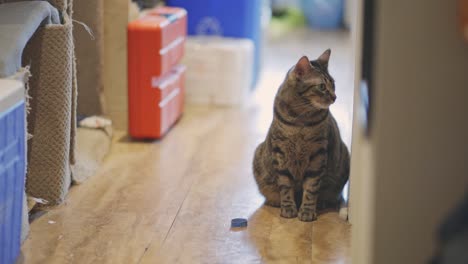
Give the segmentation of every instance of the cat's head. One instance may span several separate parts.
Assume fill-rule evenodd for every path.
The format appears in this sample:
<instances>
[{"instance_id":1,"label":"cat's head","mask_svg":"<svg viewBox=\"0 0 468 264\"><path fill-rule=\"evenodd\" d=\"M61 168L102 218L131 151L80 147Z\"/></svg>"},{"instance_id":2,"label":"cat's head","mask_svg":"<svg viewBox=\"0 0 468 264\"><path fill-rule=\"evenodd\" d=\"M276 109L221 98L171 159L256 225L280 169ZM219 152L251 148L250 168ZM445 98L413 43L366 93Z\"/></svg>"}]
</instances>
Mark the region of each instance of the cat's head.
<instances>
[{"instance_id":1,"label":"cat's head","mask_svg":"<svg viewBox=\"0 0 468 264\"><path fill-rule=\"evenodd\" d=\"M334 81L328 72L328 64L332 50L328 49L317 59L311 61L304 55L288 73L288 88L294 95L299 97L307 102L310 102L315 107L321 109L326 109L335 102L336 98Z\"/></svg>"}]
</instances>

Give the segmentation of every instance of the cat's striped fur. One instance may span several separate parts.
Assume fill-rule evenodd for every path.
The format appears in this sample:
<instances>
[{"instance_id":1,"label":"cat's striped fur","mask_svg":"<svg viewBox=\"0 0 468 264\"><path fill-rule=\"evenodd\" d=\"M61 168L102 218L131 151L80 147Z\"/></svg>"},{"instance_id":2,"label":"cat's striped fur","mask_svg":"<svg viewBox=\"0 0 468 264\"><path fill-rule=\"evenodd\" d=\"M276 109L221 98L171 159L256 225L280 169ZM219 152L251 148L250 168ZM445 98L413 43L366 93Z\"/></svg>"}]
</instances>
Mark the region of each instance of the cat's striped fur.
<instances>
[{"instance_id":1,"label":"cat's striped fur","mask_svg":"<svg viewBox=\"0 0 468 264\"><path fill-rule=\"evenodd\" d=\"M341 192L349 177L349 165L350 159L348 149L342 141L337 123L328 108L336 99L334 81L328 72L328 63L331 51L327 50L316 61L310 61L304 56L288 73L285 80L279 89L274 102L274 118L265 141L258 146L256 150L253 165L254 175L260 191L266 197L266 204L277 207L281 207L281 216L289 218L298 216L301 221L312 221L316 219L318 210L329 208L338 208L342 199Z\"/></svg>"}]
</instances>

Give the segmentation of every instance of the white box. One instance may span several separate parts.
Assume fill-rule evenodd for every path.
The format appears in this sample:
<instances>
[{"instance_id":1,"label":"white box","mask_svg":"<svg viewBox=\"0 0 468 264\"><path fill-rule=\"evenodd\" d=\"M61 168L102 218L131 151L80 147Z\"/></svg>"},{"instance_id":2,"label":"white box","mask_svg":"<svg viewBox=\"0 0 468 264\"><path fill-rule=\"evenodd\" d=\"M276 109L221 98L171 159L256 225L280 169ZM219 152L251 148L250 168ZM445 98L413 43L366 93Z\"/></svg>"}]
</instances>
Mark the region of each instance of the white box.
<instances>
[{"instance_id":1,"label":"white box","mask_svg":"<svg viewBox=\"0 0 468 264\"><path fill-rule=\"evenodd\" d=\"M210 104L228 106L236 106L246 104L250 93L253 75L254 53L254 43L248 39L243 39L212 37L189 37L187 40L185 54L183 62L187 67L186 82L186 99L188 103L199 104Z\"/></svg>"}]
</instances>

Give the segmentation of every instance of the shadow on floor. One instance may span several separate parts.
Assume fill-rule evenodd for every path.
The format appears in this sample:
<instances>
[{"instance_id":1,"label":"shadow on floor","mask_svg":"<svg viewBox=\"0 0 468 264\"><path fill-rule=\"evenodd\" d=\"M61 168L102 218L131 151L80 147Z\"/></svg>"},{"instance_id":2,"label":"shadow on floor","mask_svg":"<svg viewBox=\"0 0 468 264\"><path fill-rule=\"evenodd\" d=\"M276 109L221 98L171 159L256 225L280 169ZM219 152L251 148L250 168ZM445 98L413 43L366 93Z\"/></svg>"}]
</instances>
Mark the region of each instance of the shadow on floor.
<instances>
[{"instance_id":1,"label":"shadow on floor","mask_svg":"<svg viewBox=\"0 0 468 264\"><path fill-rule=\"evenodd\" d=\"M325 211L320 213L317 220L313 222L304 222L300 221L296 218L288 219L281 217L279 208L274 208L269 206L263 205L250 217L247 237L257 250L262 262L273 263L311 263L320 263L336 263L334 262L345 263L349 259L350 225L345 221L341 219L336 211Z\"/></svg>"}]
</instances>

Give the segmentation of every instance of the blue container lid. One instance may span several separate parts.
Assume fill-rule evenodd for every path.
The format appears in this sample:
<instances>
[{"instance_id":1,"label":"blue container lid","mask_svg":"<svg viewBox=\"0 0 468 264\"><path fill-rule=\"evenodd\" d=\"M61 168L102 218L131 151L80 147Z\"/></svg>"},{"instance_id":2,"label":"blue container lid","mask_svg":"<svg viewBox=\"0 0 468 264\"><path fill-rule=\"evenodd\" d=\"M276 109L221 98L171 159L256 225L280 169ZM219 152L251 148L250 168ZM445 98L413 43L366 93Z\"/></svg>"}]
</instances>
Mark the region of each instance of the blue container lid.
<instances>
[{"instance_id":1,"label":"blue container lid","mask_svg":"<svg viewBox=\"0 0 468 264\"><path fill-rule=\"evenodd\" d=\"M231 220L231 227L234 228L247 227L248 222L247 219L241 218L236 218Z\"/></svg>"}]
</instances>

